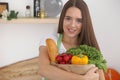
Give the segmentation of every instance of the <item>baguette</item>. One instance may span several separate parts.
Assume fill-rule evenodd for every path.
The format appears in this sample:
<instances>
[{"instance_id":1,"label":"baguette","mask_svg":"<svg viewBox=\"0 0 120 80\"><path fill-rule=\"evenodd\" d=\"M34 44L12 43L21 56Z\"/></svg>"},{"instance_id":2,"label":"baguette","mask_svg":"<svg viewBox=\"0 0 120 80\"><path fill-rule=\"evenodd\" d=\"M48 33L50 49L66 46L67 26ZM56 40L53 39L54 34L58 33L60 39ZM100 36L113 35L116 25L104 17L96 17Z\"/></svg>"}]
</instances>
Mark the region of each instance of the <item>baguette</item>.
<instances>
[{"instance_id":1,"label":"baguette","mask_svg":"<svg viewBox=\"0 0 120 80\"><path fill-rule=\"evenodd\" d=\"M56 62L56 57L58 54L58 49L56 44L53 39L48 38L47 40L46 38L46 45L48 50L48 54L51 61L52 62Z\"/></svg>"}]
</instances>

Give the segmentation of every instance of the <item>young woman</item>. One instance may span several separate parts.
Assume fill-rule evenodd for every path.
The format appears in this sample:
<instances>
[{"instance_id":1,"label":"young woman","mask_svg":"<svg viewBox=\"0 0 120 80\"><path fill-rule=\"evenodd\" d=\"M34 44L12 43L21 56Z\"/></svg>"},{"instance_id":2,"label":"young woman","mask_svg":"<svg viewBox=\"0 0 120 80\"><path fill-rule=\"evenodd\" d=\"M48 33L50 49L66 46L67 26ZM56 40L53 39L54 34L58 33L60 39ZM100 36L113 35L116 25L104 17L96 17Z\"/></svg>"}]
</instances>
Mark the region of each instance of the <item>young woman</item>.
<instances>
[{"instance_id":1,"label":"young woman","mask_svg":"<svg viewBox=\"0 0 120 80\"><path fill-rule=\"evenodd\" d=\"M64 6L62 11L61 14L59 22L58 31L58 35L50 35L46 36L41 40L40 44L39 53L40 51L39 62L39 74L44 77L48 79L49 80L105 80L104 77L103 70L98 70L98 68L96 67L91 68L85 75L79 75L74 73L68 72L59 68L56 67L50 64L50 60L49 60L47 48L45 42L46 39L48 38L52 38L56 43L57 45L57 41L60 35L62 35L61 46L60 44L59 53L60 53L64 52L69 49L73 47L76 47L80 45L84 44L95 47L99 50L100 50L94 34L93 28L89 12L88 8L86 4L83 0L68 0L68 1Z\"/></svg>"}]
</instances>

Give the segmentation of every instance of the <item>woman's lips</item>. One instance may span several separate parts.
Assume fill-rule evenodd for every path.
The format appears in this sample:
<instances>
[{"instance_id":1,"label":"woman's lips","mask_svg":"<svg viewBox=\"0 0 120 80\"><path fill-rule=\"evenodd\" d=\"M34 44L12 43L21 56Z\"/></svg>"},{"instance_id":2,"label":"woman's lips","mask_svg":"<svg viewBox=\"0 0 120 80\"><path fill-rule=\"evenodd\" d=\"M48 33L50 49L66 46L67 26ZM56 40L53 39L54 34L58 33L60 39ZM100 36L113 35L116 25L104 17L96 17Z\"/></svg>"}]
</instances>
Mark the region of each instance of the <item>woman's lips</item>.
<instances>
[{"instance_id":1,"label":"woman's lips","mask_svg":"<svg viewBox=\"0 0 120 80\"><path fill-rule=\"evenodd\" d=\"M68 29L68 31L71 33L73 33L77 30L72 29Z\"/></svg>"}]
</instances>

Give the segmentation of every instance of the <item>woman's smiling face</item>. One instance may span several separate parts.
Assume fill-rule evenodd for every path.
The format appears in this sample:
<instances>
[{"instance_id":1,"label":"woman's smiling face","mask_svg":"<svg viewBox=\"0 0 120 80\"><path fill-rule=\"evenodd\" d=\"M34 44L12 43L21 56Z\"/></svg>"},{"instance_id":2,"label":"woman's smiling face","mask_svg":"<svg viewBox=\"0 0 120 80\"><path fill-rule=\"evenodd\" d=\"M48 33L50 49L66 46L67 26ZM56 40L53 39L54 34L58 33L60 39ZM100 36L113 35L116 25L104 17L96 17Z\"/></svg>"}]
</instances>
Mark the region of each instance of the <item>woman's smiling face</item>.
<instances>
[{"instance_id":1,"label":"woman's smiling face","mask_svg":"<svg viewBox=\"0 0 120 80\"><path fill-rule=\"evenodd\" d=\"M77 37L81 31L82 25L82 14L80 10L81 9L79 9L75 7L69 7L71 8L67 8L69 9L67 10L64 18L63 25L64 35L65 35L72 38L73 37Z\"/></svg>"}]
</instances>

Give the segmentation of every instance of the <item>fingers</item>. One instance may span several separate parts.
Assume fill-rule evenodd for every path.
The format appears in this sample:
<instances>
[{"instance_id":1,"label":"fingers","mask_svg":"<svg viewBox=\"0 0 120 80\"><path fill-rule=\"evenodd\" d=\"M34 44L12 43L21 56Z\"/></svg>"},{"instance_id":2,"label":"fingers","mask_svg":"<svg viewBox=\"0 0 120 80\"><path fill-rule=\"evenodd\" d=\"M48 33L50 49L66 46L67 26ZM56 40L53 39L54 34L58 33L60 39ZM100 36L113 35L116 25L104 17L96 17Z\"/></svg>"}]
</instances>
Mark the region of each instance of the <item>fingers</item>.
<instances>
[{"instance_id":1,"label":"fingers","mask_svg":"<svg viewBox=\"0 0 120 80\"><path fill-rule=\"evenodd\" d=\"M99 80L99 72L97 67L93 67L86 73L85 77L89 80Z\"/></svg>"},{"instance_id":2,"label":"fingers","mask_svg":"<svg viewBox=\"0 0 120 80\"><path fill-rule=\"evenodd\" d=\"M98 68L96 67L94 67L90 69L90 72L98 73Z\"/></svg>"}]
</instances>

